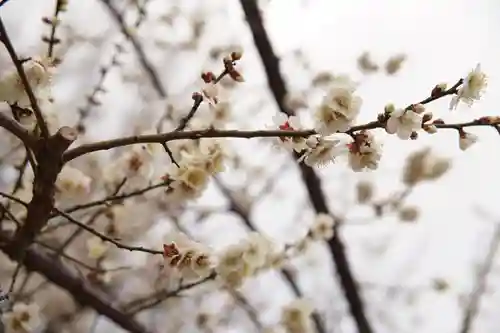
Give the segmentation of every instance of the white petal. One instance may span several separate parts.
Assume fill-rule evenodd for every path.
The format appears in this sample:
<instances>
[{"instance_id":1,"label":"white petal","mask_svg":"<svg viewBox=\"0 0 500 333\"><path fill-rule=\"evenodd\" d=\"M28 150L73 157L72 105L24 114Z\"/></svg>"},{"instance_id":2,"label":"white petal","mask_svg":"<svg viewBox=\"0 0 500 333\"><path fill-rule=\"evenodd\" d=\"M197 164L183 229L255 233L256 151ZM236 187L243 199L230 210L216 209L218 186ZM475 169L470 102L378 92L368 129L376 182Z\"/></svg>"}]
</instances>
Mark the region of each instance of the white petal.
<instances>
[{"instance_id":1,"label":"white petal","mask_svg":"<svg viewBox=\"0 0 500 333\"><path fill-rule=\"evenodd\" d=\"M452 110L456 109L458 105L459 100L459 96L458 95L454 95L456 96L453 96L450 102L449 109Z\"/></svg>"},{"instance_id":2,"label":"white petal","mask_svg":"<svg viewBox=\"0 0 500 333\"><path fill-rule=\"evenodd\" d=\"M397 136L401 139L403 140L407 140L410 138L412 131L412 129L408 127L400 127L397 132Z\"/></svg>"},{"instance_id":3,"label":"white petal","mask_svg":"<svg viewBox=\"0 0 500 333\"><path fill-rule=\"evenodd\" d=\"M393 115L388 120L386 124L386 129L387 133L392 134L396 133L400 124L399 118L398 118Z\"/></svg>"}]
</instances>

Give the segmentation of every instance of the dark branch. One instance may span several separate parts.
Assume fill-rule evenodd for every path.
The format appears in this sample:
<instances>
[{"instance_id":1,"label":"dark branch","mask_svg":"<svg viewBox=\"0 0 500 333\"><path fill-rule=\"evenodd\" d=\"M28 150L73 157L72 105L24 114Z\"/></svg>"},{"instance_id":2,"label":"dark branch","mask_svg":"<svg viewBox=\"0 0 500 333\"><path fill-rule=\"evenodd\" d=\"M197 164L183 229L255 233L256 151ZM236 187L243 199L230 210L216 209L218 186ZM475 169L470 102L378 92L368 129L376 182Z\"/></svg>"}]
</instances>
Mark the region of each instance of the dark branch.
<instances>
[{"instance_id":1,"label":"dark branch","mask_svg":"<svg viewBox=\"0 0 500 333\"><path fill-rule=\"evenodd\" d=\"M58 176L64 164L62 160L62 153L76 140L77 134L75 130L69 127L62 127L57 133L46 140L42 140L39 147L34 151L38 162L33 185L33 196L27 208L28 209L25 224L16 231L12 245L18 249L17 253L21 257L24 251L33 241L35 237L47 222L53 210L54 206L55 184Z\"/></svg>"},{"instance_id":2,"label":"dark branch","mask_svg":"<svg viewBox=\"0 0 500 333\"><path fill-rule=\"evenodd\" d=\"M256 0L240 0L245 16L250 28L256 46L264 66L268 82L269 87L273 93L280 112L290 115L291 111L287 109L284 102L287 95L287 88L280 72L278 60L274 52L268 37ZM373 332L365 313L364 305L362 300L349 264L343 243L340 238L339 233L335 233L336 236L331 239L328 244L333 257L342 288L348 302L350 311L353 316L360 333L369 333ZM316 212L330 214L324 195L321 188L321 183L319 178L313 169L303 164L298 164L312 204ZM295 153L294 157L295 161L299 157Z\"/></svg>"},{"instance_id":3,"label":"dark branch","mask_svg":"<svg viewBox=\"0 0 500 333\"><path fill-rule=\"evenodd\" d=\"M91 307L104 316L108 318L128 332L137 333L147 333L146 329L132 318L130 315L125 314L112 306L112 304L106 300L105 296L92 289L77 276L72 273L66 266L52 259L47 255L33 249L28 249L25 253L23 263L27 270L37 272L44 275L50 281L65 290L73 296L76 301L82 305ZM10 240L7 236L0 234L0 249L13 260L19 260L18 248L11 245Z\"/></svg>"}]
</instances>

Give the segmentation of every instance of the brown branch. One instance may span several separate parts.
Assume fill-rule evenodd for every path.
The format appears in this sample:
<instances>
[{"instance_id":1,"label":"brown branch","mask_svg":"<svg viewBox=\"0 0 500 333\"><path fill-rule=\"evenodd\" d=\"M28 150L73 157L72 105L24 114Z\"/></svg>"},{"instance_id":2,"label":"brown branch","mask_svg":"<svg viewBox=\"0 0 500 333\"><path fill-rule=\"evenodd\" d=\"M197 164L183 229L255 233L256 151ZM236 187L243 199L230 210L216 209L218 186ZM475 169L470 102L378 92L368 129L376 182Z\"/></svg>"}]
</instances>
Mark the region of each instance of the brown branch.
<instances>
[{"instance_id":1,"label":"brown branch","mask_svg":"<svg viewBox=\"0 0 500 333\"><path fill-rule=\"evenodd\" d=\"M30 102L37 121L38 126L40 130L42 137L48 138L50 134L46 123L33 91L30 85L23 67L22 63L18 57L8 35L2 20L0 17L0 40L4 45L10 55L11 59L15 66Z\"/></svg>"},{"instance_id":2,"label":"brown branch","mask_svg":"<svg viewBox=\"0 0 500 333\"><path fill-rule=\"evenodd\" d=\"M147 253L152 254L163 254L163 252L161 251L146 248L137 246L129 246L122 244L115 239L100 233L94 229L79 221L75 219L70 215L56 208L53 209L65 218L72 223L76 225L80 228L98 237L103 241L108 242L114 245L118 248L123 249L130 251L135 251Z\"/></svg>"},{"instance_id":3,"label":"brown branch","mask_svg":"<svg viewBox=\"0 0 500 333\"><path fill-rule=\"evenodd\" d=\"M264 65L269 87L281 112L289 115L292 113L285 105L285 98L287 95L287 88L280 72L278 60L274 52L268 37L256 0L240 0L245 16L250 28L257 50ZM373 331L365 313L364 305L358 290L357 284L351 270L343 243L338 232L335 236L329 241L329 245L341 284L343 290L349 305L349 309L356 323L359 333L372 333ZM299 164L300 171L312 204L317 213L330 213L326 203L326 200L321 188L321 182L318 176L314 170L304 164ZM298 155L294 153L294 159L296 160Z\"/></svg>"},{"instance_id":4,"label":"brown branch","mask_svg":"<svg viewBox=\"0 0 500 333\"><path fill-rule=\"evenodd\" d=\"M37 139L27 130L14 120L14 119L7 116L3 113L0 113L0 127L4 128L15 136L20 140L28 147L33 147Z\"/></svg>"},{"instance_id":5,"label":"brown branch","mask_svg":"<svg viewBox=\"0 0 500 333\"><path fill-rule=\"evenodd\" d=\"M88 306L93 308L100 314L108 318L126 331L134 333L147 333L146 329L132 318L129 314L125 314L114 307L107 301L105 297L96 290L92 289L70 270L64 265L52 259L45 254L33 249L27 249L22 262L25 266L27 270L37 272L43 275L49 280L71 294L77 302L84 306ZM0 249L13 260L19 260L19 249L13 245L10 238L3 234L0 234Z\"/></svg>"},{"instance_id":6,"label":"brown branch","mask_svg":"<svg viewBox=\"0 0 500 333\"><path fill-rule=\"evenodd\" d=\"M67 151L63 155L63 159L65 163L83 155L98 151L106 150L135 144L154 143L162 144L169 141L188 139L196 140L204 138L244 138L248 139L253 138L276 137L306 137L317 134L314 129L296 130L218 130L210 129L187 131L176 131L157 134L139 135L85 144ZM481 126L491 126L495 128L500 123L500 119L493 117L484 117L468 122L447 124L439 122L432 123L439 129L452 129L459 130L466 127ZM354 126L348 130L345 134L351 134L357 131L381 128L385 128L385 123L378 120L361 125Z\"/></svg>"},{"instance_id":7,"label":"brown branch","mask_svg":"<svg viewBox=\"0 0 500 333\"><path fill-rule=\"evenodd\" d=\"M31 244L38 233L44 226L48 220L54 207L55 184L58 176L64 164L62 160L62 154L71 144L76 138L76 131L69 127L62 127L57 133L46 140L41 141L35 152L38 162L33 185L33 196L27 208L28 209L25 224L17 230L12 244L18 249L18 255L22 256L25 248Z\"/></svg>"},{"instance_id":8,"label":"brown branch","mask_svg":"<svg viewBox=\"0 0 500 333\"><path fill-rule=\"evenodd\" d=\"M314 130L297 131L265 130L250 131L230 130L223 130L205 129L207 130L187 131L183 132L179 131L170 132L159 134L133 136L104 141L82 145L76 148L68 150L63 157L64 163L83 155L93 152L112 149L129 145L144 143L162 143L175 140L188 139L215 138L245 138L268 137L279 137L283 136L298 137L305 137L316 133Z\"/></svg>"}]
</instances>

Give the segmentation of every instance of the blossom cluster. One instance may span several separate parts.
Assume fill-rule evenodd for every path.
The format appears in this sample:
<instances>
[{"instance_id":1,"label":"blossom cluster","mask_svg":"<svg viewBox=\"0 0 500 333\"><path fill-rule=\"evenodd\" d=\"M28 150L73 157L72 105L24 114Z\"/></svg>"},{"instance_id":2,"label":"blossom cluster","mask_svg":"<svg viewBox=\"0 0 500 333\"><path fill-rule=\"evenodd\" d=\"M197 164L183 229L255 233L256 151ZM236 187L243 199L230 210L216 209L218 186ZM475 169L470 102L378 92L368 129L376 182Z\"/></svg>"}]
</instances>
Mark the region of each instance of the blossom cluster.
<instances>
[{"instance_id":1,"label":"blossom cluster","mask_svg":"<svg viewBox=\"0 0 500 333\"><path fill-rule=\"evenodd\" d=\"M171 181L170 187L167 192L169 198L177 202L199 197L208 184L210 176L218 173L224 170L224 156L225 158L224 148L221 141L215 140L203 140L196 144L189 144L178 148L175 155L179 157L177 165L173 164L170 167L165 178Z\"/></svg>"},{"instance_id":2,"label":"blossom cluster","mask_svg":"<svg viewBox=\"0 0 500 333\"><path fill-rule=\"evenodd\" d=\"M304 299L297 299L283 307L282 311L281 320L281 325L287 333L306 333L314 331L311 322L310 318L312 314L314 309L308 301Z\"/></svg>"},{"instance_id":3,"label":"blossom cluster","mask_svg":"<svg viewBox=\"0 0 500 333\"><path fill-rule=\"evenodd\" d=\"M435 125L443 123L440 119L433 120L433 113L427 112L424 104L414 104L404 108L396 108L393 104L388 104L372 127L360 126L357 130L355 122L360 112L362 105L362 99L356 92L359 85L345 76L334 77L321 103L313 114L314 122L314 128L317 134L309 137L278 137L274 144L300 154L299 160L310 166L323 166L336 161L339 157L347 155L348 163L352 170L358 172L367 169L376 169L381 159L383 146L373 133L373 128L384 127L388 134L395 134L400 140L417 139L419 131L423 130L430 134L436 133L439 128ZM487 78L479 65L471 71L456 90L446 91L446 85L442 84L435 87L431 94L431 99L448 94L454 94L451 104L449 109L454 109L460 101L470 106L475 101L479 100L487 84ZM285 131L298 131L304 129L300 115L287 115L279 114L273 118L274 123L273 128ZM466 132L460 127L459 132L459 149L466 150L477 141L477 136Z\"/></svg>"},{"instance_id":4,"label":"blossom cluster","mask_svg":"<svg viewBox=\"0 0 500 333\"><path fill-rule=\"evenodd\" d=\"M185 235L180 233L175 235L175 239L167 244L163 244L163 256L168 267L173 268L179 273L182 278L187 279L198 279L208 276L212 271L214 266L212 256L209 249L201 244L190 239Z\"/></svg>"},{"instance_id":5,"label":"blossom cluster","mask_svg":"<svg viewBox=\"0 0 500 333\"><path fill-rule=\"evenodd\" d=\"M218 262L216 267L216 271L218 275L228 286L237 287L243 283L244 279L255 274L265 268L275 266L281 257L274 247L272 242L267 238L259 233L253 232L245 239L238 243L233 244L227 247L218 257Z\"/></svg>"}]
</instances>

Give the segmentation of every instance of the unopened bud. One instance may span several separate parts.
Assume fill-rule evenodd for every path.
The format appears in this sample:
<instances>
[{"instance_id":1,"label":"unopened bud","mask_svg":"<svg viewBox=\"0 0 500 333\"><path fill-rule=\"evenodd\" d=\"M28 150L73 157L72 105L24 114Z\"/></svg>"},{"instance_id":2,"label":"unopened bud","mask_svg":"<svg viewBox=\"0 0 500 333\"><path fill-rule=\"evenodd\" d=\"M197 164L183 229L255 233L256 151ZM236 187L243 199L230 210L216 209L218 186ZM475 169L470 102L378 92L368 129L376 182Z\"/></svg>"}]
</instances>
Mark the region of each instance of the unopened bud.
<instances>
[{"instance_id":1,"label":"unopened bud","mask_svg":"<svg viewBox=\"0 0 500 333\"><path fill-rule=\"evenodd\" d=\"M237 61L241 59L243 54L241 50L237 50L239 51L233 51L231 54L231 58L233 61Z\"/></svg>"},{"instance_id":2,"label":"unopened bud","mask_svg":"<svg viewBox=\"0 0 500 333\"><path fill-rule=\"evenodd\" d=\"M431 113L427 113L423 115L423 117L422 122L425 123L431 120L432 120L433 116L433 114Z\"/></svg>"},{"instance_id":3,"label":"unopened bud","mask_svg":"<svg viewBox=\"0 0 500 333\"><path fill-rule=\"evenodd\" d=\"M384 111L386 115L389 115L395 111L395 107L394 104L390 103L391 104L387 104L384 108Z\"/></svg>"},{"instance_id":4,"label":"unopened bud","mask_svg":"<svg viewBox=\"0 0 500 333\"><path fill-rule=\"evenodd\" d=\"M429 134L435 134L437 131L437 127L434 125L424 125L423 127L424 131L425 131Z\"/></svg>"},{"instance_id":5,"label":"unopened bud","mask_svg":"<svg viewBox=\"0 0 500 333\"><path fill-rule=\"evenodd\" d=\"M414 104L413 106L412 104L412 109L415 113L420 114L424 112L425 112L425 106L421 104Z\"/></svg>"},{"instance_id":6,"label":"unopened bud","mask_svg":"<svg viewBox=\"0 0 500 333\"><path fill-rule=\"evenodd\" d=\"M447 88L447 84L446 83L443 83L436 85L431 92L431 97L435 98L436 97L440 96Z\"/></svg>"}]
</instances>

